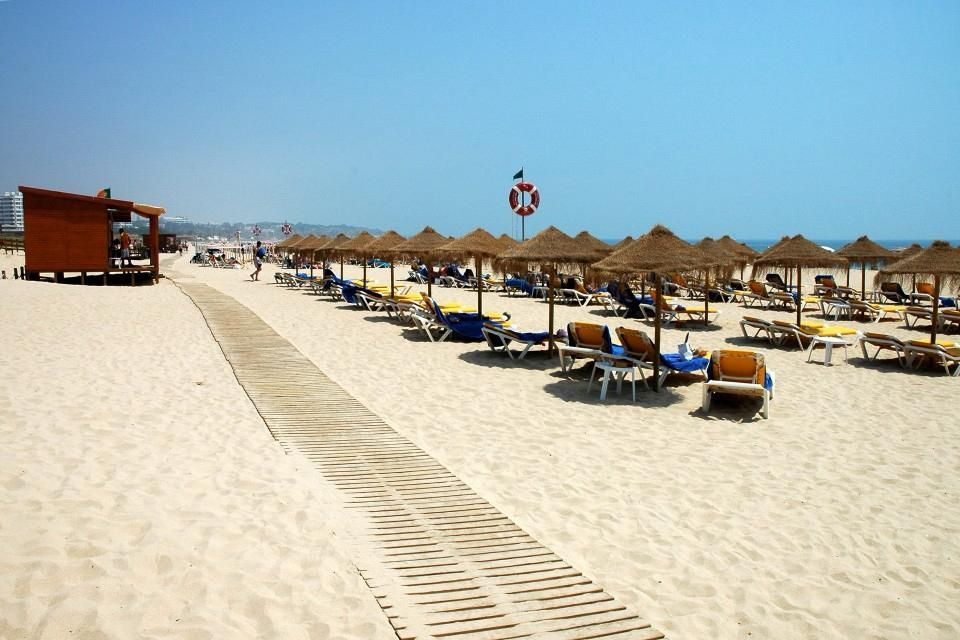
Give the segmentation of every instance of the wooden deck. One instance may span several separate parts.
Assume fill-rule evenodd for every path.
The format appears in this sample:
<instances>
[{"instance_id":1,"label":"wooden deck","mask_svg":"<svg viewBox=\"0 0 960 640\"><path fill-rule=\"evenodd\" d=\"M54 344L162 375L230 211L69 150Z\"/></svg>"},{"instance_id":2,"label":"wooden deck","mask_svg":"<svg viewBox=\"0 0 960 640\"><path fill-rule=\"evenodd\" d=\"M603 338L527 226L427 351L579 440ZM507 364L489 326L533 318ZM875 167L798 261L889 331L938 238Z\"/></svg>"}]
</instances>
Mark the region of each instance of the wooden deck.
<instances>
[{"instance_id":1,"label":"wooden deck","mask_svg":"<svg viewBox=\"0 0 960 640\"><path fill-rule=\"evenodd\" d=\"M590 638L657 639L664 636L511 521L449 471L329 379L314 364L246 307L209 286L185 280L176 283L200 310L236 376L281 448L303 454L341 492L355 528L354 562L401 640L432 638L484 640L531 638L578 640Z\"/></svg>"}]
</instances>

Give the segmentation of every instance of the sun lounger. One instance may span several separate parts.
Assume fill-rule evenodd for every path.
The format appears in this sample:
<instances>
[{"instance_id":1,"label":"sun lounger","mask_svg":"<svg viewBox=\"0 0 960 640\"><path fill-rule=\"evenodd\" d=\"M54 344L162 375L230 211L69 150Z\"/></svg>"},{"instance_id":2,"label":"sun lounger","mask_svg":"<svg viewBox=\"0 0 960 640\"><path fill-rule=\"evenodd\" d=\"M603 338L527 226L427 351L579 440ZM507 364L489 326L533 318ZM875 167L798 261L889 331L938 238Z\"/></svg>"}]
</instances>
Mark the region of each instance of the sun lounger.
<instances>
[{"instance_id":1,"label":"sun lounger","mask_svg":"<svg viewBox=\"0 0 960 640\"><path fill-rule=\"evenodd\" d=\"M960 310L952 309L941 309L938 315L938 319L941 326L945 331L953 327L960 328Z\"/></svg>"},{"instance_id":2,"label":"sun lounger","mask_svg":"<svg viewBox=\"0 0 960 640\"><path fill-rule=\"evenodd\" d=\"M919 368L923 363L928 362L935 366L942 366L947 374L956 377L960 377L960 348L955 347L952 342L933 344L918 340L910 340L903 349L907 368ZM953 366L953 373L949 370Z\"/></svg>"},{"instance_id":3,"label":"sun lounger","mask_svg":"<svg viewBox=\"0 0 960 640\"><path fill-rule=\"evenodd\" d=\"M523 359L533 346L541 346L547 343L549 336L549 332L519 332L506 327L499 323L485 322L482 327L481 331L490 349L496 352L506 352L511 359ZM525 345L518 353L508 347L512 343Z\"/></svg>"},{"instance_id":4,"label":"sun lounger","mask_svg":"<svg viewBox=\"0 0 960 640\"><path fill-rule=\"evenodd\" d=\"M891 335L871 332L866 332L858 336L858 341L865 359L870 359L876 360L881 351L892 351L897 357L898 362L901 366L905 366L905 343L896 337ZM868 353L867 345L878 348L871 358Z\"/></svg>"},{"instance_id":5,"label":"sun lounger","mask_svg":"<svg viewBox=\"0 0 960 640\"><path fill-rule=\"evenodd\" d=\"M910 296L904 291L898 282L885 282L880 284L879 294L885 299L895 304L909 304L910 300Z\"/></svg>"},{"instance_id":6,"label":"sun lounger","mask_svg":"<svg viewBox=\"0 0 960 640\"><path fill-rule=\"evenodd\" d=\"M841 337L849 335L856 335L857 331L854 329L837 325L824 325L815 327L808 324L800 325L778 320L774 320L768 330L773 343L779 345L789 344L793 339L801 349L806 349L815 337Z\"/></svg>"},{"instance_id":7,"label":"sun lounger","mask_svg":"<svg viewBox=\"0 0 960 640\"><path fill-rule=\"evenodd\" d=\"M702 411L709 411L712 395L717 393L752 396L762 398L761 414L765 419L769 417L769 402L773 397L774 375L766 369L763 355L752 351L729 349L723 349L712 352L708 372L708 379L704 382L702 394Z\"/></svg>"},{"instance_id":8,"label":"sun lounger","mask_svg":"<svg viewBox=\"0 0 960 640\"><path fill-rule=\"evenodd\" d=\"M903 313L904 320L907 327L916 327L921 320L928 320L932 322L932 307L912 306L908 306Z\"/></svg>"},{"instance_id":9,"label":"sun lounger","mask_svg":"<svg viewBox=\"0 0 960 640\"><path fill-rule=\"evenodd\" d=\"M652 369L656 350L655 344L645 332L634 329L619 327L616 331L625 356L633 359L639 367ZM687 373L704 372L710 361L705 357L697 357L687 360L679 353L665 353L660 355L660 377L655 382L658 388L662 387L665 380L671 373Z\"/></svg>"},{"instance_id":10,"label":"sun lounger","mask_svg":"<svg viewBox=\"0 0 960 640\"><path fill-rule=\"evenodd\" d=\"M876 303L868 302L854 298L850 298L849 303L852 312L874 322L879 322L888 316L894 316L899 319L904 320L907 307L903 305Z\"/></svg>"},{"instance_id":11,"label":"sun lounger","mask_svg":"<svg viewBox=\"0 0 960 640\"><path fill-rule=\"evenodd\" d=\"M567 375L571 366L576 359L587 359L595 361L602 358L603 338L604 326L596 323L580 322L570 322L567 327L567 344L558 344L558 354L563 374ZM566 362L567 356L571 361L569 366Z\"/></svg>"},{"instance_id":12,"label":"sun lounger","mask_svg":"<svg viewBox=\"0 0 960 640\"><path fill-rule=\"evenodd\" d=\"M770 334L770 330L772 323L764 319L748 316L744 316L740 323L741 330L745 338L758 338L762 332L766 339L772 342L772 338ZM747 326L755 330L752 336L748 335L747 330Z\"/></svg>"}]
</instances>

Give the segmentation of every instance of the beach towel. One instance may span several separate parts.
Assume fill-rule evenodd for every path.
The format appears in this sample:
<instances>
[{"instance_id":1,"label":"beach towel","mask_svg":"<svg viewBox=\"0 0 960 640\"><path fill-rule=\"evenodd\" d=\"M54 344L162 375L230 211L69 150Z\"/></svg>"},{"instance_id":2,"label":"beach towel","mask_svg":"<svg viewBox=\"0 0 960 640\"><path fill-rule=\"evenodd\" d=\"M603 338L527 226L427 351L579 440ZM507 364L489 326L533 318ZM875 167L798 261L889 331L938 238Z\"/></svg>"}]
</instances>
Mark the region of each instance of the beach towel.
<instances>
[{"instance_id":1,"label":"beach towel","mask_svg":"<svg viewBox=\"0 0 960 640\"><path fill-rule=\"evenodd\" d=\"M709 364L709 360L704 357L697 357L687 360L679 353L663 353L660 357L663 364L672 370L687 373L694 373L708 368Z\"/></svg>"}]
</instances>

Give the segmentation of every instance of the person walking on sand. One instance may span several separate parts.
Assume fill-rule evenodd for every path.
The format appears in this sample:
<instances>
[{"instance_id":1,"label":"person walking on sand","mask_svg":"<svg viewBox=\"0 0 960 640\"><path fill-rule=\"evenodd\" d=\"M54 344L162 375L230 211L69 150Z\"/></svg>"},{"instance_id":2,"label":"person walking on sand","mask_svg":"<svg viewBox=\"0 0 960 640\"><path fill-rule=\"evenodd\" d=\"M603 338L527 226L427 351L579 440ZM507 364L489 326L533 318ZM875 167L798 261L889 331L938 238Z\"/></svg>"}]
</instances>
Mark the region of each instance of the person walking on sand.
<instances>
[{"instance_id":1,"label":"person walking on sand","mask_svg":"<svg viewBox=\"0 0 960 640\"><path fill-rule=\"evenodd\" d=\"M252 280L257 281L259 280L259 275L262 268L263 259L266 257L266 249L262 245L261 241L257 241L256 245L256 249L254 257L255 272L250 276Z\"/></svg>"},{"instance_id":2,"label":"person walking on sand","mask_svg":"<svg viewBox=\"0 0 960 640\"><path fill-rule=\"evenodd\" d=\"M125 228L122 228L120 234L120 246L121 250L120 257L120 265L121 269L125 258L127 262L127 266L133 267L132 260L130 255L131 239Z\"/></svg>"}]
</instances>

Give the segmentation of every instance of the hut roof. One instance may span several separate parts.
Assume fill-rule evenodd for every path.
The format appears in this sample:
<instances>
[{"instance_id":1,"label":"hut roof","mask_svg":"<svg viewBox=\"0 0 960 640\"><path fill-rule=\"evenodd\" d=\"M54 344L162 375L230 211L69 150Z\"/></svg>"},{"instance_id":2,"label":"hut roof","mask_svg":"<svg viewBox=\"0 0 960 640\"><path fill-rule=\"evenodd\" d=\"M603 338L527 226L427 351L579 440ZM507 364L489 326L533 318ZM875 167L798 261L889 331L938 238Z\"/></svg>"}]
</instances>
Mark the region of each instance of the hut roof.
<instances>
[{"instance_id":1,"label":"hut roof","mask_svg":"<svg viewBox=\"0 0 960 640\"><path fill-rule=\"evenodd\" d=\"M855 241L846 245L837 251L836 254L850 259L870 260L889 259L896 259L896 254L873 241L865 235L860 237Z\"/></svg>"},{"instance_id":2,"label":"hut roof","mask_svg":"<svg viewBox=\"0 0 960 640\"><path fill-rule=\"evenodd\" d=\"M898 252L893 252L896 254L897 258L901 260L912 256L918 253L924 249L919 243L913 243L912 245Z\"/></svg>"},{"instance_id":3,"label":"hut roof","mask_svg":"<svg viewBox=\"0 0 960 640\"><path fill-rule=\"evenodd\" d=\"M499 257L503 260L521 260L530 262L549 263L591 263L597 259L596 252L588 248L553 226L549 226L538 234L518 245L501 253Z\"/></svg>"},{"instance_id":4,"label":"hut roof","mask_svg":"<svg viewBox=\"0 0 960 640\"><path fill-rule=\"evenodd\" d=\"M362 231L361 233L336 247L341 251L348 253L360 254L362 255L367 253L367 246L375 239L368 231Z\"/></svg>"},{"instance_id":5,"label":"hut roof","mask_svg":"<svg viewBox=\"0 0 960 640\"><path fill-rule=\"evenodd\" d=\"M624 274L648 271L658 272L690 270L715 265L716 260L706 255L703 251L679 238L664 226L657 224L646 234L639 237L630 244L593 265L596 270L619 274Z\"/></svg>"},{"instance_id":6,"label":"hut roof","mask_svg":"<svg viewBox=\"0 0 960 640\"><path fill-rule=\"evenodd\" d=\"M489 257L498 255L502 250L499 240L482 228L477 228L471 232L442 246L442 251L454 254Z\"/></svg>"},{"instance_id":7,"label":"hut roof","mask_svg":"<svg viewBox=\"0 0 960 640\"><path fill-rule=\"evenodd\" d=\"M432 227L426 226L422 231L406 240L395 247L394 251L398 253L419 255L422 256L433 256L437 254L439 248L448 243L449 239L435 231Z\"/></svg>"},{"instance_id":8,"label":"hut roof","mask_svg":"<svg viewBox=\"0 0 960 640\"><path fill-rule=\"evenodd\" d=\"M518 246L520 242L516 240L509 235L504 233L496 239L500 245L501 249L501 253L511 248Z\"/></svg>"},{"instance_id":9,"label":"hut roof","mask_svg":"<svg viewBox=\"0 0 960 640\"><path fill-rule=\"evenodd\" d=\"M343 233L338 233L335 237L330 239L327 243L318 248L321 250L328 251L338 251L342 245L351 239Z\"/></svg>"},{"instance_id":10,"label":"hut roof","mask_svg":"<svg viewBox=\"0 0 960 640\"><path fill-rule=\"evenodd\" d=\"M716 240L710 237L705 237L695 245L708 255L714 258L719 265L741 265L746 263L746 258L740 254L729 249Z\"/></svg>"},{"instance_id":11,"label":"hut roof","mask_svg":"<svg viewBox=\"0 0 960 640\"><path fill-rule=\"evenodd\" d=\"M742 257L748 261L760 254L744 243L736 241L730 235L724 235L716 241L718 245L724 248L728 251Z\"/></svg>"},{"instance_id":12,"label":"hut roof","mask_svg":"<svg viewBox=\"0 0 960 640\"><path fill-rule=\"evenodd\" d=\"M294 234L277 243L276 246L282 248L288 248L293 244L300 241L303 237L298 234Z\"/></svg>"},{"instance_id":13,"label":"hut roof","mask_svg":"<svg viewBox=\"0 0 960 640\"><path fill-rule=\"evenodd\" d=\"M960 276L960 252L945 241L939 240L934 242L928 247L913 255L882 268L881 273L901 274L930 274L952 276Z\"/></svg>"},{"instance_id":14,"label":"hut roof","mask_svg":"<svg viewBox=\"0 0 960 640\"><path fill-rule=\"evenodd\" d=\"M574 240L581 243L587 248L593 250L597 255L597 259L610 254L614 248L612 246L598 239L585 230L574 236Z\"/></svg>"},{"instance_id":15,"label":"hut roof","mask_svg":"<svg viewBox=\"0 0 960 640\"><path fill-rule=\"evenodd\" d=\"M406 240L403 236L392 230L391 230L373 239L366 247L367 251L373 254L378 254L387 255L393 253L395 247Z\"/></svg>"},{"instance_id":16,"label":"hut roof","mask_svg":"<svg viewBox=\"0 0 960 640\"><path fill-rule=\"evenodd\" d=\"M844 257L823 248L799 234L792 237L785 238L764 252L754 260L753 265L758 266L805 267L834 267L846 265L849 261Z\"/></svg>"}]
</instances>

